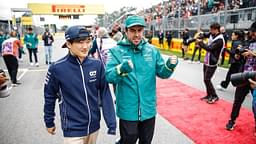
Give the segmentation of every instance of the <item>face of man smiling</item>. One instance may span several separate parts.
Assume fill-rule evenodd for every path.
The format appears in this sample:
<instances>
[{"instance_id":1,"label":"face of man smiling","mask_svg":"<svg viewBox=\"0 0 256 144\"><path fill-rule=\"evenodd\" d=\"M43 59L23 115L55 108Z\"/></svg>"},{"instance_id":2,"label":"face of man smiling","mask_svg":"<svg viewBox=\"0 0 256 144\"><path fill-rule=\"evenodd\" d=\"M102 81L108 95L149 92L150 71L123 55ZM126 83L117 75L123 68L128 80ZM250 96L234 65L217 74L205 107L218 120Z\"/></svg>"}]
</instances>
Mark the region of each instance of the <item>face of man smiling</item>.
<instances>
[{"instance_id":1,"label":"face of man smiling","mask_svg":"<svg viewBox=\"0 0 256 144\"><path fill-rule=\"evenodd\" d=\"M90 49L92 45L92 42L90 37L88 37L84 38L76 39L71 42L68 42L67 40L67 46L69 49L71 54L78 57L81 62L83 61L86 56L87 56Z\"/></svg>"},{"instance_id":2,"label":"face of man smiling","mask_svg":"<svg viewBox=\"0 0 256 144\"><path fill-rule=\"evenodd\" d=\"M129 41L133 43L135 45L139 45L139 44L141 41L143 37L144 27L142 26L137 25L133 26L127 29L126 32L127 37Z\"/></svg>"}]
</instances>

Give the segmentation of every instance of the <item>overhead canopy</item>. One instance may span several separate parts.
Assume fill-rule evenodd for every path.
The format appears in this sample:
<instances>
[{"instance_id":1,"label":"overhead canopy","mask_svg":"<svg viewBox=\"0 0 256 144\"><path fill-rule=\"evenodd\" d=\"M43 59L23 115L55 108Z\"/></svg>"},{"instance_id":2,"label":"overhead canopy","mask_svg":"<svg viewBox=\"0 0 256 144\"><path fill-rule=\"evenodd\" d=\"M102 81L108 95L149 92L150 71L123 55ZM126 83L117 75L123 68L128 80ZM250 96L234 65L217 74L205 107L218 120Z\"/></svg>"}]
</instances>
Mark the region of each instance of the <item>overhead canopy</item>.
<instances>
[{"instance_id":1,"label":"overhead canopy","mask_svg":"<svg viewBox=\"0 0 256 144\"><path fill-rule=\"evenodd\" d=\"M12 20L12 18L14 14L14 13L19 12L31 13L31 10L27 8L2 8L4 9L0 9L0 14L1 12L0 19L1 20Z\"/></svg>"},{"instance_id":2,"label":"overhead canopy","mask_svg":"<svg viewBox=\"0 0 256 144\"><path fill-rule=\"evenodd\" d=\"M11 11L14 12L31 12L31 9L25 8L11 8Z\"/></svg>"}]
</instances>

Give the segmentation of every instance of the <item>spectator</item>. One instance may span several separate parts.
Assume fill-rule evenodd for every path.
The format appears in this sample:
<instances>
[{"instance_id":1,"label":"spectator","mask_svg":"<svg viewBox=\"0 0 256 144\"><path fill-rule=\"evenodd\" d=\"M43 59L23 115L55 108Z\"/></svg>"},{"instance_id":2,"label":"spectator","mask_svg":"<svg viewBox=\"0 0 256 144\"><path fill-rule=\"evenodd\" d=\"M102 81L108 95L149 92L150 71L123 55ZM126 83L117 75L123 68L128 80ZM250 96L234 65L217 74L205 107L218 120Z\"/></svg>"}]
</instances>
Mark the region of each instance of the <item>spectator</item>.
<instances>
[{"instance_id":1,"label":"spectator","mask_svg":"<svg viewBox=\"0 0 256 144\"><path fill-rule=\"evenodd\" d=\"M250 0L249 5L249 7L253 7L256 6L256 0Z\"/></svg>"},{"instance_id":2,"label":"spectator","mask_svg":"<svg viewBox=\"0 0 256 144\"><path fill-rule=\"evenodd\" d=\"M120 25L117 23L115 24L113 25L115 26L113 26L111 35L113 39L117 42L121 40L123 38L123 34L122 34Z\"/></svg>"},{"instance_id":3,"label":"spectator","mask_svg":"<svg viewBox=\"0 0 256 144\"><path fill-rule=\"evenodd\" d=\"M49 29L46 29L42 37L43 42L44 40L45 55L45 64L47 65L52 63L52 53L53 47L52 45L54 41L54 37L53 36L49 31Z\"/></svg>"},{"instance_id":4,"label":"spectator","mask_svg":"<svg viewBox=\"0 0 256 144\"><path fill-rule=\"evenodd\" d=\"M187 57L186 56L186 55L189 43L188 44L189 37L190 39L189 33L189 29L186 28L182 33L181 31L182 39L183 39L182 46L182 57L185 61L186 60L189 58Z\"/></svg>"},{"instance_id":5,"label":"spectator","mask_svg":"<svg viewBox=\"0 0 256 144\"><path fill-rule=\"evenodd\" d=\"M30 65L33 66L34 64L32 58L32 54L34 55L35 63L36 66L39 66L37 54L38 50L38 39L36 34L34 33L32 28L28 28L28 31L26 35L25 33L24 42L26 45L27 50L28 48L29 53L29 57Z\"/></svg>"},{"instance_id":6,"label":"spectator","mask_svg":"<svg viewBox=\"0 0 256 144\"><path fill-rule=\"evenodd\" d=\"M221 60L220 65L223 65L225 60L225 56L226 48L229 37L225 30L224 26L221 26L220 31L224 38L225 42L225 46L223 50L222 51L221 56Z\"/></svg>"},{"instance_id":7,"label":"spectator","mask_svg":"<svg viewBox=\"0 0 256 144\"><path fill-rule=\"evenodd\" d=\"M147 31L146 35L145 36L148 40L148 41L151 45L152 43L153 34L152 31Z\"/></svg>"},{"instance_id":8,"label":"spectator","mask_svg":"<svg viewBox=\"0 0 256 144\"><path fill-rule=\"evenodd\" d=\"M25 54L24 49L23 48L19 48L19 52L18 55L19 61L20 61L24 60L22 59L22 55ZM17 27L15 26L14 25L13 30L16 31L17 35L17 39L20 40L20 36L21 37Z\"/></svg>"},{"instance_id":9,"label":"spectator","mask_svg":"<svg viewBox=\"0 0 256 144\"><path fill-rule=\"evenodd\" d=\"M3 42L2 47L2 52L5 63L8 70L8 72L10 76L12 83L13 86L17 86L17 85L21 84L21 83L17 81L17 76L19 64L18 63L18 55L19 51L18 49L23 47L20 40L17 39L17 35L16 31L11 31L10 36L10 38L9 38Z\"/></svg>"},{"instance_id":10,"label":"spectator","mask_svg":"<svg viewBox=\"0 0 256 144\"><path fill-rule=\"evenodd\" d=\"M191 60L192 63L193 61L196 53L198 50L198 63L200 63L201 59L201 51L202 49L203 48L199 47L199 45L195 45ZM203 34L203 32L201 28L199 28L196 34L195 33L194 39L197 39L201 33L202 36Z\"/></svg>"},{"instance_id":11,"label":"spectator","mask_svg":"<svg viewBox=\"0 0 256 144\"><path fill-rule=\"evenodd\" d=\"M113 47L116 46L117 42L115 41L111 38L110 38L106 29L107 28L101 27L99 29L97 38L93 41L93 45L89 52L89 54L90 54L95 58L97 58L101 60L104 65L106 64L108 50Z\"/></svg>"},{"instance_id":12,"label":"spectator","mask_svg":"<svg viewBox=\"0 0 256 144\"><path fill-rule=\"evenodd\" d=\"M172 35L170 31L168 31L166 35L166 39L168 46L169 49L171 49L171 47Z\"/></svg>"},{"instance_id":13,"label":"spectator","mask_svg":"<svg viewBox=\"0 0 256 144\"><path fill-rule=\"evenodd\" d=\"M164 48L164 34L162 30L158 33L158 37L160 48Z\"/></svg>"}]
</instances>

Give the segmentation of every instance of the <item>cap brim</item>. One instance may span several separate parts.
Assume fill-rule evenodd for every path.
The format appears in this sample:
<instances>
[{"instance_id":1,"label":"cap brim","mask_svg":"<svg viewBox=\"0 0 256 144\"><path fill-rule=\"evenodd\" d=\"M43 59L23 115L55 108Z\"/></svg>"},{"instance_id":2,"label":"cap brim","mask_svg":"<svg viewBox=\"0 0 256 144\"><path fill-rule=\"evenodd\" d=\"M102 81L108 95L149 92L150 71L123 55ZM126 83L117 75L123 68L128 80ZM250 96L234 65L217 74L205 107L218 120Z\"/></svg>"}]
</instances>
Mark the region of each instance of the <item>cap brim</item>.
<instances>
[{"instance_id":1,"label":"cap brim","mask_svg":"<svg viewBox=\"0 0 256 144\"><path fill-rule=\"evenodd\" d=\"M66 41L62 46L62 48L67 48Z\"/></svg>"},{"instance_id":2,"label":"cap brim","mask_svg":"<svg viewBox=\"0 0 256 144\"><path fill-rule=\"evenodd\" d=\"M127 26L127 28L129 28L133 26L140 26L144 27L146 26L140 23L133 23Z\"/></svg>"},{"instance_id":3,"label":"cap brim","mask_svg":"<svg viewBox=\"0 0 256 144\"><path fill-rule=\"evenodd\" d=\"M78 41L83 40L87 38L91 38L91 35L80 35L80 37L71 39L69 39L69 41L72 40L77 40ZM66 41L62 46L62 48L68 48L66 44Z\"/></svg>"}]
</instances>

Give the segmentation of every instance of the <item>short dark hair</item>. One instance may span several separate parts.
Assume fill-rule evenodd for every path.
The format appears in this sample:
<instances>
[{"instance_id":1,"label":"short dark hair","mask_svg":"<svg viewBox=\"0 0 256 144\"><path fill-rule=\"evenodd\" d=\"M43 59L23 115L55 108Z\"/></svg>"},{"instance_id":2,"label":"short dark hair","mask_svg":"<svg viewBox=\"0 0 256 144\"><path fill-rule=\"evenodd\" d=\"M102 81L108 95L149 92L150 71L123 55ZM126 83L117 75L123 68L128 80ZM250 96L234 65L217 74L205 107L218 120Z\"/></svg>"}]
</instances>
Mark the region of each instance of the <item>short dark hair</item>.
<instances>
[{"instance_id":1,"label":"short dark hair","mask_svg":"<svg viewBox=\"0 0 256 144\"><path fill-rule=\"evenodd\" d=\"M34 29L31 27L29 27L28 30L31 31Z\"/></svg>"},{"instance_id":2,"label":"short dark hair","mask_svg":"<svg viewBox=\"0 0 256 144\"><path fill-rule=\"evenodd\" d=\"M69 40L66 40L72 44L75 42L79 42L85 40L89 38L91 41L91 37L80 37L82 38L78 38Z\"/></svg>"},{"instance_id":3,"label":"short dark hair","mask_svg":"<svg viewBox=\"0 0 256 144\"><path fill-rule=\"evenodd\" d=\"M10 32L10 36L12 37L16 37L17 36L17 32L13 30Z\"/></svg>"},{"instance_id":4,"label":"short dark hair","mask_svg":"<svg viewBox=\"0 0 256 144\"><path fill-rule=\"evenodd\" d=\"M237 36L239 37L236 39L240 40L244 40L244 32L240 30L236 30L232 32Z\"/></svg>"},{"instance_id":5,"label":"short dark hair","mask_svg":"<svg viewBox=\"0 0 256 144\"><path fill-rule=\"evenodd\" d=\"M218 29L220 32L220 27L221 27L219 23L212 23L210 26L211 29Z\"/></svg>"}]
</instances>

